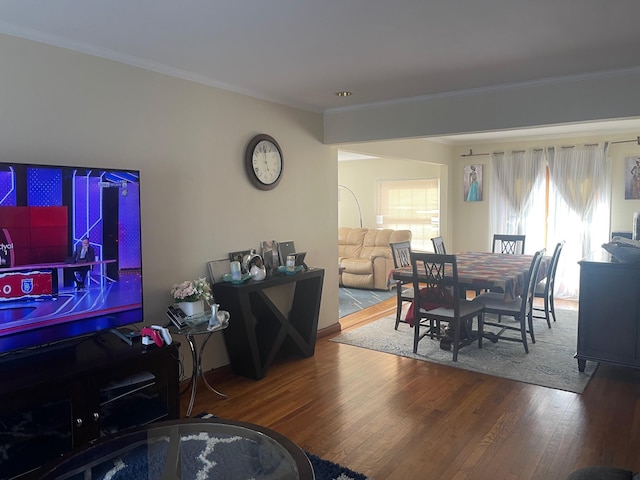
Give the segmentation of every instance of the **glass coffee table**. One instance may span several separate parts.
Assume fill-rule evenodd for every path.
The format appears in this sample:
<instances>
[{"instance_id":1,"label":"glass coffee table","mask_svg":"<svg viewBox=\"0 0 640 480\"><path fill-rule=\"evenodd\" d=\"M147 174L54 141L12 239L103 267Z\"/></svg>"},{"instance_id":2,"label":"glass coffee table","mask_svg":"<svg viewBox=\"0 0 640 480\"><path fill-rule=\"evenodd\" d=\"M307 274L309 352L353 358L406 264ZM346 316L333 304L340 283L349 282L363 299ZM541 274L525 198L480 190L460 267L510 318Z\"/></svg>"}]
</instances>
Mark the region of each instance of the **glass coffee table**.
<instances>
[{"instance_id":1,"label":"glass coffee table","mask_svg":"<svg viewBox=\"0 0 640 480\"><path fill-rule=\"evenodd\" d=\"M177 479L184 480L217 479L311 480L315 478L312 466L304 451L289 439L267 428L248 423L221 419L185 419L176 421L159 422L97 442L67 455L54 465L43 469L34 477L43 480L63 479L80 480L134 480Z\"/></svg>"}]
</instances>

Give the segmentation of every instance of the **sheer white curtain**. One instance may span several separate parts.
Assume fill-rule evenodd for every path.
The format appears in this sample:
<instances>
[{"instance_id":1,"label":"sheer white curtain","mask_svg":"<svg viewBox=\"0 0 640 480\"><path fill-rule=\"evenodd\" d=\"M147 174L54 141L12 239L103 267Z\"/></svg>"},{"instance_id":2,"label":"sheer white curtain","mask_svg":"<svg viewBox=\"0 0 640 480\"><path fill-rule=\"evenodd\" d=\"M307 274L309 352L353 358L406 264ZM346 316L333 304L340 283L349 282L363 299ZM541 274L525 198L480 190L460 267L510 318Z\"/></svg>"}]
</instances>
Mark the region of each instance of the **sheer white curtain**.
<instances>
[{"instance_id":1,"label":"sheer white curtain","mask_svg":"<svg viewBox=\"0 0 640 480\"><path fill-rule=\"evenodd\" d=\"M491 157L490 210L490 242L494 233L515 234L526 234L525 248L527 253L531 253L544 247L545 202L541 200L545 197L545 157L543 149L530 149L521 151L492 153Z\"/></svg>"},{"instance_id":2,"label":"sheer white curtain","mask_svg":"<svg viewBox=\"0 0 640 480\"><path fill-rule=\"evenodd\" d=\"M550 174L548 231L549 249L561 240L566 240L556 275L556 297L577 298L579 283L579 266L577 262L586 255L608 241L610 218L611 161L607 156L607 144L548 148L548 159Z\"/></svg>"}]
</instances>

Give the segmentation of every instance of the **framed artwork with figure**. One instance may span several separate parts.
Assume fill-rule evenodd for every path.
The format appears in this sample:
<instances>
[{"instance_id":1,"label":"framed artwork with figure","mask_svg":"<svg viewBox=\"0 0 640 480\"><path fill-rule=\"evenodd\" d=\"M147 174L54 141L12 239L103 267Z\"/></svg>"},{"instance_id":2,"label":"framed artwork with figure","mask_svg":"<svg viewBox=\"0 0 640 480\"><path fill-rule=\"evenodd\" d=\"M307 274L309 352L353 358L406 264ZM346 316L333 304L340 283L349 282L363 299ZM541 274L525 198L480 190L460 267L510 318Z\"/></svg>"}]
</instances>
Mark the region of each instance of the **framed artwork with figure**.
<instances>
[{"instance_id":1,"label":"framed artwork with figure","mask_svg":"<svg viewBox=\"0 0 640 480\"><path fill-rule=\"evenodd\" d=\"M471 202L482 201L482 165L468 165L464 167L464 201Z\"/></svg>"},{"instance_id":2,"label":"framed artwork with figure","mask_svg":"<svg viewBox=\"0 0 640 480\"><path fill-rule=\"evenodd\" d=\"M640 199L640 157L627 157L625 164L625 199Z\"/></svg>"}]
</instances>

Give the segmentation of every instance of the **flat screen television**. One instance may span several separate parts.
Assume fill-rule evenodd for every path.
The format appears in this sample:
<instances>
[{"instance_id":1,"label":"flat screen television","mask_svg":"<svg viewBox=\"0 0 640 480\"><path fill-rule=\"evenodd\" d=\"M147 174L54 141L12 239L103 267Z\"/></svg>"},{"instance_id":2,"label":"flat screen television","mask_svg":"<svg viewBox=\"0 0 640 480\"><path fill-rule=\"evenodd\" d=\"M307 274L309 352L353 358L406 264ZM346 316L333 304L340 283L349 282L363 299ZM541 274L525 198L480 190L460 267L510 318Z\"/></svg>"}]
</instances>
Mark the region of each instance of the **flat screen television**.
<instances>
[{"instance_id":1,"label":"flat screen television","mask_svg":"<svg viewBox=\"0 0 640 480\"><path fill-rule=\"evenodd\" d=\"M143 321L142 265L139 170L24 164L0 162L0 354L58 343L64 340ZM83 238L88 247L82 250Z\"/></svg>"}]
</instances>

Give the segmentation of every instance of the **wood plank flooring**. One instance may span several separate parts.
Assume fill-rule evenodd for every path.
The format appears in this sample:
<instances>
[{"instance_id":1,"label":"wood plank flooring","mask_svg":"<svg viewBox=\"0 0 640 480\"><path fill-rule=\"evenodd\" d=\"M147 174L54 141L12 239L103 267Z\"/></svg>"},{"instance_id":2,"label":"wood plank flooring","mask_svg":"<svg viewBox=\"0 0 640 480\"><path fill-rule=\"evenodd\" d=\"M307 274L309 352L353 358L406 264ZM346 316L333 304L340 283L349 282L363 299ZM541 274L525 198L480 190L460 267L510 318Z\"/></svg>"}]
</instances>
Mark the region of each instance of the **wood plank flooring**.
<instances>
[{"instance_id":1,"label":"wood plank flooring","mask_svg":"<svg viewBox=\"0 0 640 480\"><path fill-rule=\"evenodd\" d=\"M280 359L271 366L264 379L257 381L233 375L228 367L209 372L207 377L213 386L230 396L221 400L200 384L193 412L208 412L218 416L256 423L278 431L312 453L366 474L376 480L439 479L563 479L576 468L591 465L612 465L640 472L640 371L601 364L583 395L540 387L332 342L326 336L318 339L314 357ZM395 312L395 298L341 319L343 331ZM574 303L556 302L558 308L576 308ZM181 399L183 416L189 399L186 393Z\"/></svg>"}]
</instances>

